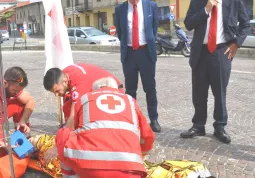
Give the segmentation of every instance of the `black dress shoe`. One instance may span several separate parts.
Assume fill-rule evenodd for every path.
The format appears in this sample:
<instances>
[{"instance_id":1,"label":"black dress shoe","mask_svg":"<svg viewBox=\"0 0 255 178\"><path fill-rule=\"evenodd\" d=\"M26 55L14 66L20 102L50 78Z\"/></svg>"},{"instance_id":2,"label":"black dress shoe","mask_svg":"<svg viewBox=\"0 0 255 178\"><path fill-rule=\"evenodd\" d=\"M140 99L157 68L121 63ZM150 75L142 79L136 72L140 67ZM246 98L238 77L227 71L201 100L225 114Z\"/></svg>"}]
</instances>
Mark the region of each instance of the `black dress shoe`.
<instances>
[{"instance_id":1,"label":"black dress shoe","mask_svg":"<svg viewBox=\"0 0 255 178\"><path fill-rule=\"evenodd\" d=\"M226 132L224 128L225 127L220 126L216 126L218 127L215 127L214 136L220 141L224 143L229 144L231 142L231 138L230 137Z\"/></svg>"},{"instance_id":2,"label":"black dress shoe","mask_svg":"<svg viewBox=\"0 0 255 178\"><path fill-rule=\"evenodd\" d=\"M159 124L157 120L152 120L150 124L150 126L154 133L155 132L159 132L157 133L161 132L161 126Z\"/></svg>"},{"instance_id":3,"label":"black dress shoe","mask_svg":"<svg viewBox=\"0 0 255 178\"><path fill-rule=\"evenodd\" d=\"M182 138L192 138L196 136L202 136L206 135L205 130L205 128L203 127L200 128L192 126L194 127L191 128L187 131L181 133L180 136Z\"/></svg>"}]
</instances>

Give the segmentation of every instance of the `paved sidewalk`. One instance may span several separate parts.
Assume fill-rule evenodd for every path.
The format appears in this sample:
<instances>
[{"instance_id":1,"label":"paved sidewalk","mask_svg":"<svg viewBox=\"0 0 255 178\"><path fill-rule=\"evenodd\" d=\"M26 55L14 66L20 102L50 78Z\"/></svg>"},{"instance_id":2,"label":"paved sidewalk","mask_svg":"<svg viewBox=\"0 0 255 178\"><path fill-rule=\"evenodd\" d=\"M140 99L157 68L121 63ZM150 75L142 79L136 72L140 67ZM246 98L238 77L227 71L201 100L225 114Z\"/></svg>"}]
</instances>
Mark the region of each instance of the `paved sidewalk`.
<instances>
[{"instance_id":1,"label":"paved sidewalk","mask_svg":"<svg viewBox=\"0 0 255 178\"><path fill-rule=\"evenodd\" d=\"M156 135L156 143L148 159L154 162L159 162L166 159L188 159L196 161L201 161L209 168L213 175L219 178L254 178L255 176L255 108L255 61L248 58L236 58L233 62L233 68L228 90L228 98L227 102L229 115L229 123L227 129L232 139L232 143L229 145L223 144L214 139L212 135L213 131L212 123L213 119L212 115L213 111L213 98L210 91L208 102L208 121L206 127L207 135L204 137L200 137L192 139L183 139L179 138L179 134L191 126L191 119L193 115L193 108L191 98L191 73L187 58L173 57L159 57L157 65L157 78L159 122L162 124L162 133ZM49 133L54 134L58 128L57 113L57 101L53 94L46 92L42 85L45 63L44 52L3 52L4 68L16 65L23 67L27 72L29 80L29 85L28 89L35 98L36 102L36 109L32 116L31 122L33 134ZM124 81L118 53L80 52L74 52L74 58L76 62L86 62L97 65L110 71ZM138 94L138 102L143 112L147 115L146 109L145 96L140 82ZM29 171L24 177L26 178L31 177L48 177L40 174Z\"/></svg>"}]
</instances>

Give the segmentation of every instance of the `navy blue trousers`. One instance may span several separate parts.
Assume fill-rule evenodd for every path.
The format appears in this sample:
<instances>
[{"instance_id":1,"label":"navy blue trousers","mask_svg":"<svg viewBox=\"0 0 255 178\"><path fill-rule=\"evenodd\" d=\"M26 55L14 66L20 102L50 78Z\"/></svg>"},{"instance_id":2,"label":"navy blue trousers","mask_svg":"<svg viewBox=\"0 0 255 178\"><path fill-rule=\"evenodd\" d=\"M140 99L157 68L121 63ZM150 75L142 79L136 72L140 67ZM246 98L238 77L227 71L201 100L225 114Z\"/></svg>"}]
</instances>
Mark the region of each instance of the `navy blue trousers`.
<instances>
[{"instance_id":1,"label":"navy blue trousers","mask_svg":"<svg viewBox=\"0 0 255 178\"><path fill-rule=\"evenodd\" d=\"M218 46L215 52L211 54L208 50L207 46L204 46L202 50L198 65L196 69L192 71L192 84L193 104L195 109L195 113L192 121L194 125L203 127L206 123L207 117L207 106L208 92L210 86L214 97L215 104L214 102L214 112L213 116L215 120L214 127L219 126L223 126L223 127L227 125L228 116L226 104L226 100L227 88L230 76L231 70L231 60L228 59L228 55L223 55L229 45L225 44L222 44Z\"/></svg>"},{"instance_id":2,"label":"navy blue trousers","mask_svg":"<svg viewBox=\"0 0 255 178\"><path fill-rule=\"evenodd\" d=\"M158 118L157 106L158 102L157 101L156 88L155 73L156 67L156 63L151 60L149 56L149 52L147 48L143 48L138 50L134 50L128 46L128 50L127 59L122 63L123 71L125 78L125 83L126 93L130 95L135 99L136 99L138 84L139 73L140 73L143 89L146 94L147 107L150 120L157 120Z\"/></svg>"}]
</instances>

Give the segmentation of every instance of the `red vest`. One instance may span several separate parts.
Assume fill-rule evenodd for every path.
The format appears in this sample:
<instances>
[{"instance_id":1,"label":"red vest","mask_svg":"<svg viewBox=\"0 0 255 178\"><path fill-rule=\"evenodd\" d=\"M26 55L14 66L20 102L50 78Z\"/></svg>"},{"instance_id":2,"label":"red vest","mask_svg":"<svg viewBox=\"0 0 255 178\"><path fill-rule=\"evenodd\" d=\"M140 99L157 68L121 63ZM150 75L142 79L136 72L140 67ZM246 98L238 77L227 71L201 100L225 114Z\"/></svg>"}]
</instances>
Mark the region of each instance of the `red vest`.
<instances>
[{"instance_id":1,"label":"red vest","mask_svg":"<svg viewBox=\"0 0 255 178\"><path fill-rule=\"evenodd\" d=\"M76 167L78 169L103 169L114 170L133 171L137 171L146 173L143 163L140 142L140 135L139 124L134 103L131 96L120 93L116 90L112 89L106 90L105 89L83 95L76 105L76 119L79 119L79 128L74 131L77 135L70 136L68 141L66 142L64 150L64 155L72 167Z\"/></svg>"}]
</instances>

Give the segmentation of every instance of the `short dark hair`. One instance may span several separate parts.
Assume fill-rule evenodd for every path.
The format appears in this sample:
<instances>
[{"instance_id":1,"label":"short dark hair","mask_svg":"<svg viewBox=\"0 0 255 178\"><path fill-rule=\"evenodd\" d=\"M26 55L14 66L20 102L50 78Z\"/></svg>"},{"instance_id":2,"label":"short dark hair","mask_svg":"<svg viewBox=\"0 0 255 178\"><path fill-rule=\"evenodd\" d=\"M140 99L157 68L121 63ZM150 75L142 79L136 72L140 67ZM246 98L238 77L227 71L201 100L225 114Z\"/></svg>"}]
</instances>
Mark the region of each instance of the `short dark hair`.
<instances>
[{"instance_id":1,"label":"short dark hair","mask_svg":"<svg viewBox=\"0 0 255 178\"><path fill-rule=\"evenodd\" d=\"M26 87L28 85L28 81L27 76L25 72L21 67L15 66L10 68L9 68L5 71L4 78L7 82L12 83L17 83L22 87Z\"/></svg>"},{"instance_id":2,"label":"short dark hair","mask_svg":"<svg viewBox=\"0 0 255 178\"><path fill-rule=\"evenodd\" d=\"M53 86L59 82L61 75L62 77L63 72L58 68L52 68L48 70L45 75L44 78L43 85L44 83L44 88L49 91L53 88Z\"/></svg>"}]
</instances>

